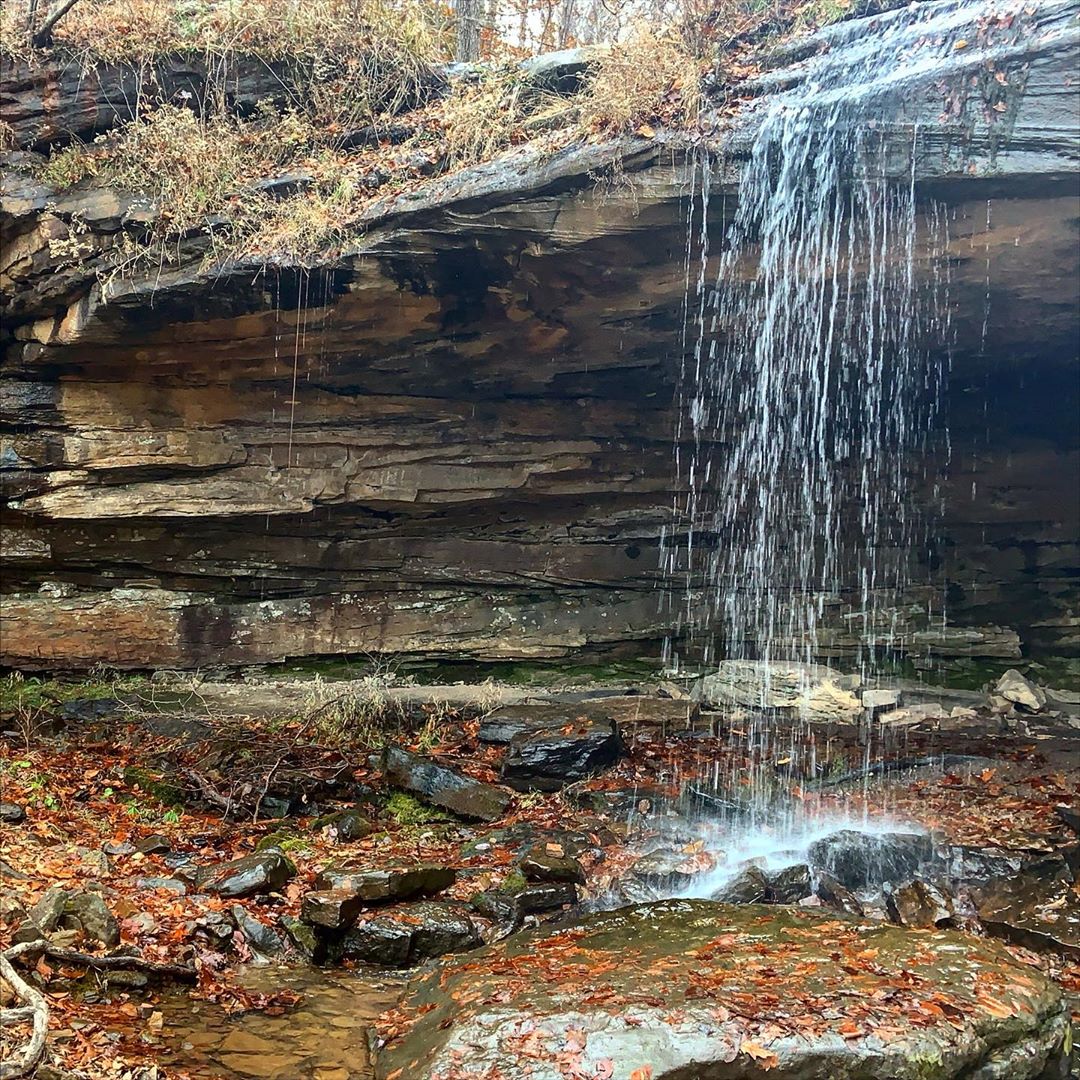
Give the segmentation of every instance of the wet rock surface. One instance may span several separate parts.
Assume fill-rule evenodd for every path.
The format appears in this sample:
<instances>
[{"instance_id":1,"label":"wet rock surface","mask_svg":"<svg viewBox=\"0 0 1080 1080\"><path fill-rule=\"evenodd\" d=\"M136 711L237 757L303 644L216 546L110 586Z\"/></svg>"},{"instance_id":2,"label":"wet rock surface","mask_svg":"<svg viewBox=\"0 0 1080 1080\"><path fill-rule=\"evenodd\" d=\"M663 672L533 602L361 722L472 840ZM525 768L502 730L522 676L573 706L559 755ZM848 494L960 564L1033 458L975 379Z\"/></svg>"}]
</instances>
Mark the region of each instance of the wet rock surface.
<instances>
[{"instance_id":1,"label":"wet rock surface","mask_svg":"<svg viewBox=\"0 0 1080 1080\"><path fill-rule=\"evenodd\" d=\"M346 933L340 944L340 951L345 958L388 967L405 967L449 953L467 951L478 947L482 943L478 927L465 905L433 901L419 901L390 908L385 912L359 921L354 928Z\"/></svg>"},{"instance_id":2,"label":"wet rock surface","mask_svg":"<svg viewBox=\"0 0 1080 1080\"><path fill-rule=\"evenodd\" d=\"M200 877L200 886L205 891L226 898L237 899L279 890L297 873L289 859L278 849L270 848L207 870Z\"/></svg>"},{"instance_id":3,"label":"wet rock surface","mask_svg":"<svg viewBox=\"0 0 1080 1080\"><path fill-rule=\"evenodd\" d=\"M475 780L458 771L397 747L390 747L383 753L382 770L388 782L433 805L470 820L495 821L505 816L512 802L511 793L495 785Z\"/></svg>"},{"instance_id":4,"label":"wet rock surface","mask_svg":"<svg viewBox=\"0 0 1080 1080\"><path fill-rule=\"evenodd\" d=\"M509 744L500 775L502 781L518 791L555 791L573 782L584 779L614 764L625 750L614 721L577 719L554 731L546 730L515 736Z\"/></svg>"},{"instance_id":5,"label":"wet rock surface","mask_svg":"<svg viewBox=\"0 0 1080 1080\"><path fill-rule=\"evenodd\" d=\"M389 903L437 894L453 884L456 878L456 871L452 868L430 865L418 865L409 867L376 869L331 866L324 868L317 877L315 883L317 888L355 897L364 904Z\"/></svg>"},{"instance_id":6,"label":"wet rock surface","mask_svg":"<svg viewBox=\"0 0 1080 1080\"><path fill-rule=\"evenodd\" d=\"M885 925L871 927L789 909L740 908L700 901L671 901L593 916L557 933L530 932L486 948L417 981L408 992L402 1008L417 1019L408 1033L380 1053L376 1074L385 1080L403 1069L425 1076L494 1070L507 1079L555 1080L563 1075L568 1049L583 1076L605 1075L611 1061L628 1077L635 1068L660 1080L694 1076L751 1077L767 1069L770 1076L817 1080L872 1076L879 1080L943 1080L976 1076L1031 1080L1062 1054L1067 1022L1059 991L1034 969L1017 964L1000 946L945 931L914 932ZM935 988L937 1010L923 1011L924 985ZM847 1001L846 1009L821 1012L821 999Z\"/></svg>"},{"instance_id":7,"label":"wet rock surface","mask_svg":"<svg viewBox=\"0 0 1080 1080\"><path fill-rule=\"evenodd\" d=\"M865 833L852 830L841 830L809 845L807 853L809 862L812 868L826 871L846 888L856 890L887 881L901 881L911 878L922 863L929 861L933 856L933 841L927 833Z\"/></svg>"}]
</instances>

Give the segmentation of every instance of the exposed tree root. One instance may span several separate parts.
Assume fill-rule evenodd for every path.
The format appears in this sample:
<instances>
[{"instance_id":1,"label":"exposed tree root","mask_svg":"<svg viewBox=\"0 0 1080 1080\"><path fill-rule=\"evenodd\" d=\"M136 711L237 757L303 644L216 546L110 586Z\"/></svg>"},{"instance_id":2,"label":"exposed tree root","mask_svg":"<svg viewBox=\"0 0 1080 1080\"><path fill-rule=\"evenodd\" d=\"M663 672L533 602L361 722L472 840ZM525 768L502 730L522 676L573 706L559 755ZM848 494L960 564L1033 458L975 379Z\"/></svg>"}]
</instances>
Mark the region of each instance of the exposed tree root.
<instances>
[{"instance_id":1,"label":"exposed tree root","mask_svg":"<svg viewBox=\"0 0 1080 1080\"><path fill-rule=\"evenodd\" d=\"M27 1004L18 1008L3 1011L2 1020L5 1025L20 1020L32 1020L33 1028L30 1040L18 1056L12 1058L0 1065L0 1080L10 1080L27 1075L36 1068L45 1050L50 1014L45 996L25 981L15 969L11 961L18 956L39 946L37 942L18 944L0 953L0 978L10 986L17 998Z\"/></svg>"}]
</instances>

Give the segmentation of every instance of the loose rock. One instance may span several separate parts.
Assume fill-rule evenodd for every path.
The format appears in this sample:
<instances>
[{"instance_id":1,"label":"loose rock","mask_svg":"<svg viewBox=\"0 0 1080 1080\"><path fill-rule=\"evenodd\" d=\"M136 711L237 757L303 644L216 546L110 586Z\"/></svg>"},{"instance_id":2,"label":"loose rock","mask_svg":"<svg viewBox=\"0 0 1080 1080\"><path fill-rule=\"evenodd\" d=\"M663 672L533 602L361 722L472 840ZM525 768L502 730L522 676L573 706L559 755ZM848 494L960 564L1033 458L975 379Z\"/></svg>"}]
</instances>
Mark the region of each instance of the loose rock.
<instances>
[{"instance_id":1,"label":"loose rock","mask_svg":"<svg viewBox=\"0 0 1080 1080\"><path fill-rule=\"evenodd\" d=\"M355 894L344 889L332 890L314 891L307 893L302 900L301 919L306 923L334 930L343 930L353 925L364 906L363 900Z\"/></svg>"},{"instance_id":2,"label":"loose rock","mask_svg":"<svg viewBox=\"0 0 1080 1080\"><path fill-rule=\"evenodd\" d=\"M315 885L318 890L331 890L355 897L365 904L388 903L433 895L451 886L456 881L456 872L453 868L431 865L419 865L411 867L378 870L331 866L324 868L316 878Z\"/></svg>"},{"instance_id":3,"label":"loose rock","mask_svg":"<svg viewBox=\"0 0 1080 1080\"><path fill-rule=\"evenodd\" d=\"M237 899L280 890L296 872L295 867L279 849L270 848L211 869L200 883L204 890L224 897Z\"/></svg>"},{"instance_id":4,"label":"loose rock","mask_svg":"<svg viewBox=\"0 0 1080 1080\"><path fill-rule=\"evenodd\" d=\"M350 958L391 967L407 966L448 953L464 951L478 947L482 942L477 928L463 905L431 901L422 901L390 909L375 917L361 921L345 935L342 945L343 954Z\"/></svg>"},{"instance_id":5,"label":"loose rock","mask_svg":"<svg viewBox=\"0 0 1080 1080\"><path fill-rule=\"evenodd\" d=\"M532 882L571 882L584 885L586 879L584 870L580 862L571 856L561 853L562 849L556 845L538 844L527 850L519 860L518 866L525 879ZM559 849L555 852L551 851L552 846Z\"/></svg>"},{"instance_id":6,"label":"loose rock","mask_svg":"<svg viewBox=\"0 0 1080 1080\"><path fill-rule=\"evenodd\" d=\"M1025 712L1038 713L1045 708L1047 701L1045 692L1031 682L1017 670L1009 669L1000 678L995 687L995 693Z\"/></svg>"},{"instance_id":7,"label":"loose rock","mask_svg":"<svg viewBox=\"0 0 1080 1080\"><path fill-rule=\"evenodd\" d=\"M498 786L475 780L457 771L397 747L388 747L382 758L382 769L388 781L431 804L442 808L469 820L494 821L506 815L512 803L512 795Z\"/></svg>"},{"instance_id":8,"label":"loose rock","mask_svg":"<svg viewBox=\"0 0 1080 1080\"><path fill-rule=\"evenodd\" d=\"M279 934L271 927L263 923L250 914L243 905L236 904L231 909L231 915L240 933L253 950L265 956L277 956L284 950L285 946Z\"/></svg>"},{"instance_id":9,"label":"loose rock","mask_svg":"<svg viewBox=\"0 0 1080 1080\"><path fill-rule=\"evenodd\" d=\"M885 896L886 911L891 921L899 925L914 927L930 927L946 925L952 918L954 913L952 899L941 889L932 883L916 880L897 888L889 889Z\"/></svg>"},{"instance_id":10,"label":"loose rock","mask_svg":"<svg viewBox=\"0 0 1080 1080\"><path fill-rule=\"evenodd\" d=\"M25 809L17 804L9 802L0 802L0 823L15 825L22 823L26 818L26 814Z\"/></svg>"},{"instance_id":11,"label":"loose rock","mask_svg":"<svg viewBox=\"0 0 1080 1080\"><path fill-rule=\"evenodd\" d=\"M511 740L501 772L502 781L518 791L555 791L572 782L586 778L614 764L624 751L615 722L603 720L576 721L572 729L521 735Z\"/></svg>"},{"instance_id":12,"label":"loose rock","mask_svg":"<svg viewBox=\"0 0 1080 1080\"><path fill-rule=\"evenodd\" d=\"M755 904L765 902L769 895L770 885L767 877L760 867L750 866L743 870L714 894L714 900L730 904Z\"/></svg>"}]
</instances>

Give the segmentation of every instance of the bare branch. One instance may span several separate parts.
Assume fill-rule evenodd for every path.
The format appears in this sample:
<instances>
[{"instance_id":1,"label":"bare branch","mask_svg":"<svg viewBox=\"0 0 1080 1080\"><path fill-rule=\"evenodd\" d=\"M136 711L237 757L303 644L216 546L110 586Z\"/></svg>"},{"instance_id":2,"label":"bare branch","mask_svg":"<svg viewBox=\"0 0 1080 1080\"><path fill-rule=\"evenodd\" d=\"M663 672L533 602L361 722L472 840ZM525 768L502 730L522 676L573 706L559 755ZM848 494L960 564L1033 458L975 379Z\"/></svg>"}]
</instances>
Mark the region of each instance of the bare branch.
<instances>
[{"instance_id":1,"label":"bare branch","mask_svg":"<svg viewBox=\"0 0 1080 1080\"><path fill-rule=\"evenodd\" d=\"M34 46L42 47L51 43L52 31L61 18L71 10L79 0L62 0L58 7L47 17L39 29L34 32L31 39Z\"/></svg>"}]
</instances>

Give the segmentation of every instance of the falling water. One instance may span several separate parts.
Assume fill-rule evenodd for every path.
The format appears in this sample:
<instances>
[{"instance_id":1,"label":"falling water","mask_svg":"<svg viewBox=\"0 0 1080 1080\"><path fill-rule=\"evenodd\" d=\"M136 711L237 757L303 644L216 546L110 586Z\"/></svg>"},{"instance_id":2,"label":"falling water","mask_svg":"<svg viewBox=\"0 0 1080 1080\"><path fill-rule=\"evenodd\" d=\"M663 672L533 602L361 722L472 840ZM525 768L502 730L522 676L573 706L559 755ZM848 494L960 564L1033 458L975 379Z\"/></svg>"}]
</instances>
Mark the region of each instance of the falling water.
<instances>
[{"instance_id":1,"label":"falling water","mask_svg":"<svg viewBox=\"0 0 1080 1080\"><path fill-rule=\"evenodd\" d=\"M687 493L676 518L689 524L683 545L669 540L667 572L686 581L677 633L690 640L707 663L730 658L764 662L762 706L769 695L769 662L810 662L829 655L838 622L846 623L855 668L864 679L906 633L903 608L916 553L926 543L937 511L937 477L927 474L949 456L948 436L939 414L951 342L948 269L949 212L917 190L918 167L940 143L940 134L904 117L907 102L923 117L928 86L941 93L944 109L957 76L966 88L996 45L984 30L986 5L969 0L911 5L867 23L834 26L827 49L798 66L760 80L763 96L720 150L700 150L688 221L682 415L675 443L679 491ZM738 828L791 835L815 828L783 794L786 782L776 765L789 765L788 777L815 778L830 753L809 724L774 725L762 707L729 726L736 749L734 774L714 776L714 789L739 791ZM865 762L890 750L883 728L865 731Z\"/></svg>"},{"instance_id":2,"label":"falling water","mask_svg":"<svg viewBox=\"0 0 1080 1080\"><path fill-rule=\"evenodd\" d=\"M842 602L861 641L858 663L866 668L893 637L892 614L906 583L908 557L927 521L915 512L909 469L933 432L946 355L947 321L940 282L918 270L944 248L944 215L934 210L920 215L914 180L923 136L917 126L896 120L907 87L920 83L956 49L957 37L972 20L972 4L916 5L880 19L874 32L805 63L798 85L767 96L752 113L753 142L739 179L738 201L717 258L707 249L724 160L701 153L696 290L686 299L691 345L684 385L686 431L681 431L680 487L689 492L685 513L691 525L684 550L673 553L673 564L689 575L681 628L696 635L707 656L809 661L823 643L826 616Z\"/></svg>"}]
</instances>

